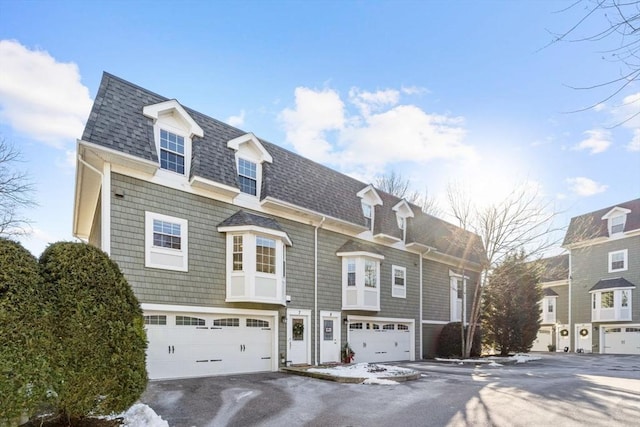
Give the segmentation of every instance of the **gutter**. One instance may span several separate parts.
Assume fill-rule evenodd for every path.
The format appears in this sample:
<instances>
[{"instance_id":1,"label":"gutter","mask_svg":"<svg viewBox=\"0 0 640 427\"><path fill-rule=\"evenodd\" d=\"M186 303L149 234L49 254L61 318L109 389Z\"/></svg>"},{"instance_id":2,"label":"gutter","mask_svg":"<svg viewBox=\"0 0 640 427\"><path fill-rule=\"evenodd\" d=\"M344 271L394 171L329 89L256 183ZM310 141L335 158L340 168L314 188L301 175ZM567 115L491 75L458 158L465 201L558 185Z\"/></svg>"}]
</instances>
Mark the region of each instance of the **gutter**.
<instances>
[{"instance_id":1,"label":"gutter","mask_svg":"<svg viewBox=\"0 0 640 427\"><path fill-rule=\"evenodd\" d=\"M319 326L318 297L318 231L322 226L326 220L326 216L322 216L322 219L314 229L314 304L315 324L314 333L315 337L314 354L314 365L318 366L319 362Z\"/></svg>"},{"instance_id":2,"label":"gutter","mask_svg":"<svg viewBox=\"0 0 640 427\"><path fill-rule=\"evenodd\" d=\"M428 248L425 252L420 253L419 272L419 279L420 283L419 290L419 325L418 323L419 331L419 355L421 360L424 359L423 350L423 329L422 325L423 317L423 259L426 254L430 252L432 248Z\"/></svg>"}]
</instances>

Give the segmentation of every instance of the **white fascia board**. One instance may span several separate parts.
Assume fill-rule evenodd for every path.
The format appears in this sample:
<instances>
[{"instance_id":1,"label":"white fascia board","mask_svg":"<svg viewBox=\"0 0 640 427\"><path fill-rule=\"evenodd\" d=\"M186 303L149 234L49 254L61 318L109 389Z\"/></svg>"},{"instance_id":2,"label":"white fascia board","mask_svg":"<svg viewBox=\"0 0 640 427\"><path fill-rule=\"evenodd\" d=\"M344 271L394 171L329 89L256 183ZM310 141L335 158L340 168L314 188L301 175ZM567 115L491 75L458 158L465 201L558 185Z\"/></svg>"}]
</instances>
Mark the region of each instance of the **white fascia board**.
<instances>
[{"instance_id":1,"label":"white fascia board","mask_svg":"<svg viewBox=\"0 0 640 427\"><path fill-rule=\"evenodd\" d=\"M601 218L602 220L606 220L613 217L620 215L631 213L631 210L629 209L624 208L620 207L614 207Z\"/></svg>"},{"instance_id":2,"label":"white fascia board","mask_svg":"<svg viewBox=\"0 0 640 427\"><path fill-rule=\"evenodd\" d=\"M445 254L435 251L426 252L423 256L423 258L447 264L457 268L465 268L470 270L474 272L480 272L483 270L483 266L481 264L469 261L449 255Z\"/></svg>"},{"instance_id":3,"label":"white fascia board","mask_svg":"<svg viewBox=\"0 0 640 427\"><path fill-rule=\"evenodd\" d=\"M385 256L377 254L364 251L355 251L353 252L340 252L336 253L336 256L341 257L364 257L373 258L381 260L384 260Z\"/></svg>"},{"instance_id":4,"label":"white fascia board","mask_svg":"<svg viewBox=\"0 0 640 427\"><path fill-rule=\"evenodd\" d=\"M379 233L373 236L374 239L379 239L387 241L400 242L402 241L402 239L387 234L381 233Z\"/></svg>"},{"instance_id":5,"label":"white fascia board","mask_svg":"<svg viewBox=\"0 0 640 427\"><path fill-rule=\"evenodd\" d=\"M425 324L444 325L445 325L452 322L451 321L447 321L431 320L423 320L422 319L421 324L425 325Z\"/></svg>"},{"instance_id":6,"label":"white fascia board","mask_svg":"<svg viewBox=\"0 0 640 427\"><path fill-rule=\"evenodd\" d=\"M437 251L437 249L433 247L420 243L416 242L412 242L407 244L406 245L407 250L411 250L423 255L432 251Z\"/></svg>"},{"instance_id":7,"label":"white fascia board","mask_svg":"<svg viewBox=\"0 0 640 427\"><path fill-rule=\"evenodd\" d=\"M228 226L218 227L216 231L225 233L229 232L233 233L246 232L251 232L261 234L265 234L281 238L288 246L292 246L292 243L287 234L287 233L280 231L253 225L240 225L238 226Z\"/></svg>"},{"instance_id":8,"label":"white fascia board","mask_svg":"<svg viewBox=\"0 0 640 427\"><path fill-rule=\"evenodd\" d=\"M246 143L251 143L261 154L262 161L265 162L272 163L273 161L272 157L253 133L248 133L233 139L227 142L227 147L238 151L241 144Z\"/></svg>"},{"instance_id":9,"label":"white fascia board","mask_svg":"<svg viewBox=\"0 0 640 427\"><path fill-rule=\"evenodd\" d=\"M279 312L274 310L237 309L235 308L210 307L177 305L167 304L145 303L141 303L142 310L146 312L172 312L191 313L214 314L252 315L263 316L270 316L274 317L279 316Z\"/></svg>"},{"instance_id":10,"label":"white fascia board","mask_svg":"<svg viewBox=\"0 0 640 427\"><path fill-rule=\"evenodd\" d=\"M195 188L199 188L213 192L228 197L234 197L240 193L239 189L204 178L197 176L193 176L190 181L190 185Z\"/></svg>"},{"instance_id":11,"label":"white fascia board","mask_svg":"<svg viewBox=\"0 0 640 427\"><path fill-rule=\"evenodd\" d=\"M599 293L611 291L622 290L629 290L636 289L635 285L631 287L621 287L609 288L605 288L589 291L588 293L592 294L593 293Z\"/></svg>"},{"instance_id":12,"label":"white fascia board","mask_svg":"<svg viewBox=\"0 0 640 427\"><path fill-rule=\"evenodd\" d=\"M375 188L371 183L364 188L355 194L359 197L363 199L370 193L372 196L372 201L373 201L372 205L383 205L383 201L382 200L379 196Z\"/></svg>"},{"instance_id":13,"label":"white fascia board","mask_svg":"<svg viewBox=\"0 0 640 427\"><path fill-rule=\"evenodd\" d=\"M614 235L613 237L604 236L589 240L577 242L566 245L562 247L570 251L573 249L579 249L587 247L610 242L613 240L619 240L632 237L640 236L640 229L635 229L637 230L628 231Z\"/></svg>"},{"instance_id":14,"label":"white fascia board","mask_svg":"<svg viewBox=\"0 0 640 427\"><path fill-rule=\"evenodd\" d=\"M548 282L540 283L540 285L544 290L544 288L548 288L560 286L567 286L568 284L568 279L562 279L560 280Z\"/></svg>"},{"instance_id":15,"label":"white fascia board","mask_svg":"<svg viewBox=\"0 0 640 427\"><path fill-rule=\"evenodd\" d=\"M180 104L177 100L174 99L143 107L143 115L153 119L155 123L158 119L160 114L169 111L175 111L189 126L190 137L196 136L203 137L204 133L202 129L193 119Z\"/></svg>"},{"instance_id":16,"label":"white fascia board","mask_svg":"<svg viewBox=\"0 0 640 427\"><path fill-rule=\"evenodd\" d=\"M159 168L159 163L128 154L120 151L105 147L89 142L83 140L79 140L78 144L91 152L104 161L128 167L134 169L153 175Z\"/></svg>"}]
</instances>

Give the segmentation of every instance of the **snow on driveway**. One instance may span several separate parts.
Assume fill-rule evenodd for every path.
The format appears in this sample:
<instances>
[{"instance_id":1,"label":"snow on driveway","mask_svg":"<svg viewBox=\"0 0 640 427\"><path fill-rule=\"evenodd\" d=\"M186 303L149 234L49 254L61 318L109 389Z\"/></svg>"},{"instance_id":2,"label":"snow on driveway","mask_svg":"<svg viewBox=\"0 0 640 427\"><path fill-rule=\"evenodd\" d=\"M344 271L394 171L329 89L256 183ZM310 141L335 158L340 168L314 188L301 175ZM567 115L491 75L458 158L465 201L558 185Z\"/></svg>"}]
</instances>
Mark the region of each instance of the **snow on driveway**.
<instances>
[{"instance_id":1,"label":"snow on driveway","mask_svg":"<svg viewBox=\"0 0 640 427\"><path fill-rule=\"evenodd\" d=\"M350 365L342 365L331 367L311 368L306 371L313 372L339 377L362 378L366 379L362 384L394 385L398 383L390 378L394 377L415 374L415 370L389 365L382 365L367 363L358 363Z\"/></svg>"}]
</instances>

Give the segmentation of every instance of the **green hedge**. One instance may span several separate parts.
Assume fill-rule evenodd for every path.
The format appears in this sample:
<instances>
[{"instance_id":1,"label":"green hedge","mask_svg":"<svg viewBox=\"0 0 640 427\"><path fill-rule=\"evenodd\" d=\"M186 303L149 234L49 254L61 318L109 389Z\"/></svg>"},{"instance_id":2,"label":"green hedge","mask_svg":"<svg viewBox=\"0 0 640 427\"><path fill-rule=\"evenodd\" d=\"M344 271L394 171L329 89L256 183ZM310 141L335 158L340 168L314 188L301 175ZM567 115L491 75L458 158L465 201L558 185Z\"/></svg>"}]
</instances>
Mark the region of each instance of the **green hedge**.
<instances>
[{"instance_id":1,"label":"green hedge","mask_svg":"<svg viewBox=\"0 0 640 427\"><path fill-rule=\"evenodd\" d=\"M445 325L441 331L438 338L437 353L438 357L462 357L461 332L461 322L452 322ZM481 354L481 334L479 329L476 329L476 332L474 336L470 357L479 357Z\"/></svg>"},{"instance_id":2,"label":"green hedge","mask_svg":"<svg viewBox=\"0 0 640 427\"><path fill-rule=\"evenodd\" d=\"M53 353L56 357L55 384L54 389L57 394L57 404L59 411L69 417L104 414L127 410L139 398L148 383L145 362L146 339L141 308L129 285L116 264L101 250L83 243L60 242L51 245L45 250L40 259L42 276L57 317L54 328L57 339Z\"/></svg>"},{"instance_id":3,"label":"green hedge","mask_svg":"<svg viewBox=\"0 0 640 427\"><path fill-rule=\"evenodd\" d=\"M0 425L2 420L13 419L25 413L30 414L43 401L50 382L51 367L47 356L52 346L51 334L48 328L50 311L47 305L37 260L24 248L18 243L0 237Z\"/></svg>"}]
</instances>

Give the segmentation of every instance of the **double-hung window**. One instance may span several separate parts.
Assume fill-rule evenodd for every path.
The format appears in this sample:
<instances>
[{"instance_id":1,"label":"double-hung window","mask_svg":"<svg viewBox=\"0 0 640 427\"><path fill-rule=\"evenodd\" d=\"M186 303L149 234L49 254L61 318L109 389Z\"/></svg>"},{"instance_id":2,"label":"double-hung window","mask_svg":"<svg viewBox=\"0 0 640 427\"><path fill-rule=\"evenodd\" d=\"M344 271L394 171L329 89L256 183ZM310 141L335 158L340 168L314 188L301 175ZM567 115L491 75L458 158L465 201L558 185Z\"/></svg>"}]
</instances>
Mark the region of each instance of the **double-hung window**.
<instances>
[{"instance_id":1,"label":"double-hung window","mask_svg":"<svg viewBox=\"0 0 640 427\"><path fill-rule=\"evenodd\" d=\"M627 259L628 249L618 250L620 251L609 252L608 257L608 269L609 273L615 272L624 271L628 269L627 263Z\"/></svg>"},{"instance_id":2,"label":"double-hung window","mask_svg":"<svg viewBox=\"0 0 640 427\"><path fill-rule=\"evenodd\" d=\"M556 323L556 306L557 296L545 296L542 301L542 312L541 314L542 318L541 320L543 324L551 324Z\"/></svg>"},{"instance_id":3,"label":"double-hung window","mask_svg":"<svg viewBox=\"0 0 640 427\"><path fill-rule=\"evenodd\" d=\"M592 291L592 321L628 321L632 320L631 309L631 296L632 289L612 289Z\"/></svg>"},{"instance_id":4,"label":"double-hung window","mask_svg":"<svg viewBox=\"0 0 640 427\"><path fill-rule=\"evenodd\" d=\"M262 273L275 274L276 266L276 241L273 239L257 236L256 239L256 271Z\"/></svg>"},{"instance_id":5,"label":"double-hung window","mask_svg":"<svg viewBox=\"0 0 640 427\"><path fill-rule=\"evenodd\" d=\"M161 168L181 174L185 174L185 142L184 137L173 133L163 129L160 129L160 164Z\"/></svg>"},{"instance_id":6,"label":"double-hung window","mask_svg":"<svg viewBox=\"0 0 640 427\"><path fill-rule=\"evenodd\" d=\"M238 162L238 176L240 187L241 192L255 196L257 195L257 167L256 163L250 161L239 157Z\"/></svg>"},{"instance_id":7,"label":"double-hung window","mask_svg":"<svg viewBox=\"0 0 640 427\"><path fill-rule=\"evenodd\" d=\"M401 298L406 298L406 268L398 266L392 265L392 297Z\"/></svg>"},{"instance_id":8,"label":"double-hung window","mask_svg":"<svg viewBox=\"0 0 640 427\"><path fill-rule=\"evenodd\" d=\"M622 233L624 230L626 215L621 215L613 217L610 220L610 234L614 235L612 234Z\"/></svg>"},{"instance_id":9,"label":"double-hung window","mask_svg":"<svg viewBox=\"0 0 640 427\"><path fill-rule=\"evenodd\" d=\"M182 271L188 271L188 221L184 219L151 212L145 212L145 267Z\"/></svg>"},{"instance_id":10,"label":"double-hung window","mask_svg":"<svg viewBox=\"0 0 640 427\"><path fill-rule=\"evenodd\" d=\"M372 222L373 210L372 205L363 201L361 203L363 215L365 219L365 224L370 230L372 226Z\"/></svg>"}]
</instances>

